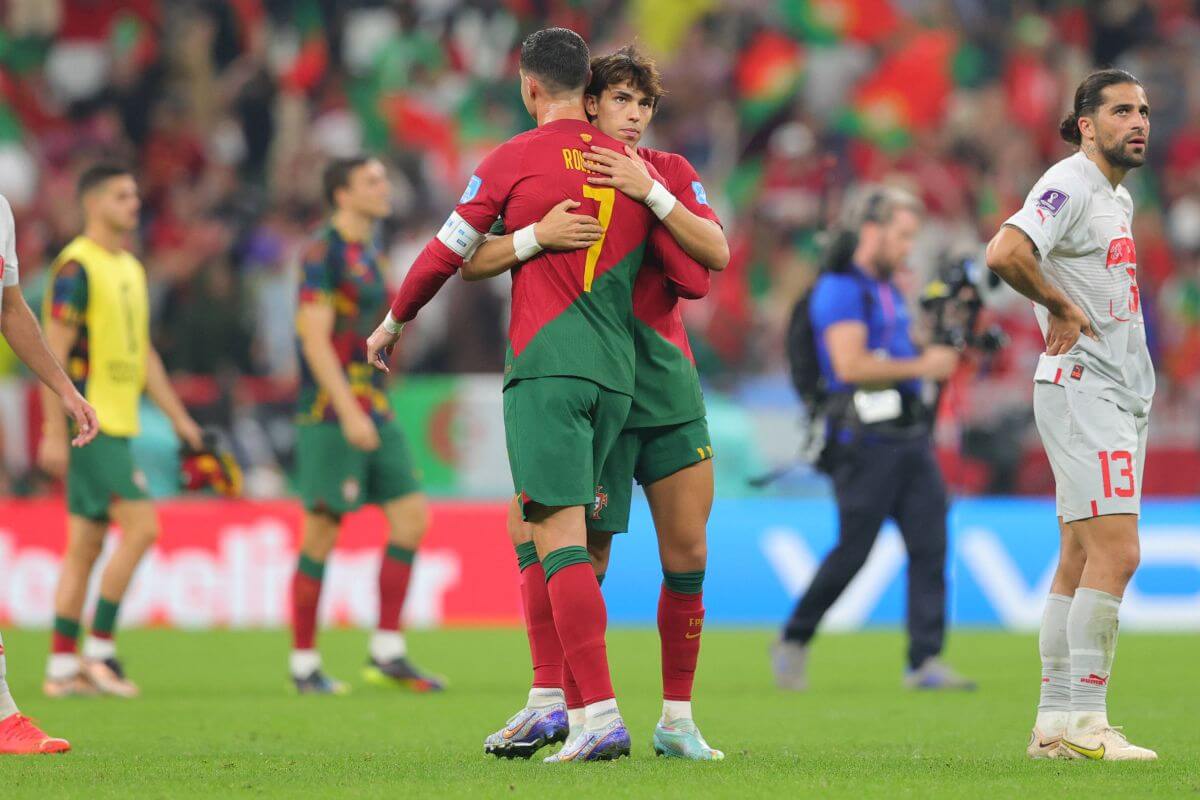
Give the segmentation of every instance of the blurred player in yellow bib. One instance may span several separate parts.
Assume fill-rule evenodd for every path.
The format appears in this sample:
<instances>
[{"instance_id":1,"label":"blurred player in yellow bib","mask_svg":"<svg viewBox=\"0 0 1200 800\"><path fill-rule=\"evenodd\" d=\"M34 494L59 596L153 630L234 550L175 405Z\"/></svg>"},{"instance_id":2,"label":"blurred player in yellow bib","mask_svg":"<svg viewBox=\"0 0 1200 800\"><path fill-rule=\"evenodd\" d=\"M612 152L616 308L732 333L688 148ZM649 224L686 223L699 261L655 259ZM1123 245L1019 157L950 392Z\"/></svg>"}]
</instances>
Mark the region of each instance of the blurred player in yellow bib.
<instances>
[{"instance_id":1,"label":"blurred player in yellow bib","mask_svg":"<svg viewBox=\"0 0 1200 800\"><path fill-rule=\"evenodd\" d=\"M159 534L157 514L147 495L145 477L134 465L130 440L139 433L139 401L144 390L164 412L182 441L194 449L202 448L202 433L171 387L161 359L149 341L149 305L144 267L125 247L126 239L137 229L140 203L133 174L120 166L101 164L87 169L79 179L78 192L85 220L84 233L69 244L54 262L43 311L47 341L53 354L64 364L73 383L98 412L100 432L88 448L69 451L66 418L57 393L43 389L44 429L38 455L39 465L51 475L66 478L69 519L67 548L56 593L54 631L44 690L50 697L98 693L135 697L139 689L124 676L113 638L119 606L137 565ZM79 659L77 644L88 581L111 522L123 533L100 578L99 596L91 630Z\"/></svg>"}]
</instances>

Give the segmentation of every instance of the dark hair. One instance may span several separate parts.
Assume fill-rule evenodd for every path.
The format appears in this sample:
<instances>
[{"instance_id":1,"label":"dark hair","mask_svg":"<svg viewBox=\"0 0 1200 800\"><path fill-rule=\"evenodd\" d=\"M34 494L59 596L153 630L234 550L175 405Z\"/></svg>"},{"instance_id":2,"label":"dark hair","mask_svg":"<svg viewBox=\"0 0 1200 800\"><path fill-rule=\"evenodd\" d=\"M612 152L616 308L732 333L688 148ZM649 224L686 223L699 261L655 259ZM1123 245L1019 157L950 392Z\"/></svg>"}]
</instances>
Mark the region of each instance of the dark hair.
<instances>
[{"instance_id":1,"label":"dark hair","mask_svg":"<svg viewBox=\"0 0 1200 800\"><path fill-rule=\"evenodd\" d=\"M1068 143L1079 146L1082 142L1082 136L1078 124L1080 118L1094 114L1104 102L1103 90L1109 86L1130 83L1142 86L1141 82L1130 72L1119 69L1104 69L1089 73L1075 91L1073 109L1060 123L1060 137Z\"/></svg>"},{"instance_id":2,"label":"dark hair","mask_svg":"<svg viewBox=\"0 0 1200 800\"><path fill-rule=\"evenodd\" d=\"M574 31L564 28L547 28L532 33L522 41L520 57L520 68L543 82L551 93L582 90L589 78L589 50L583 39Z\"/></svg>"},{"instance_id":3,"label":"dark hair","mask_svg":"<svg viewBox=\"0 0 1200 800\"><path fill-rule=\"evenodd\" d=\"M641 54L633 44L621 48L612 54L593 58L591 62L591 79L584 93L598 98L605 89L618 84L627 83L647 96L655 109L665 92L659 71L654 60Z\"/></svg>"},{"instance_id":4,"label":"dark hair","mask_svg":"<svg viewBox=\"0 0 1200 800\"><path fill-rule=\"evenodd\" d=\"M77 196L81 197L96 187L114 177L132 175L132 171L125 166L112 162L102 162L93 165L84 170L79 177L77 183Z\"/></svg>"},{"instance_id":5,"label":"dark hair","mask_svg":"<svg viewBox=\"0 0 1200 800\"><path fill-rule=\"evenodd\" d=\"M349 157L335 158L327 165L323 174L322 183L324 197L329 205L336 208L335 196L337 190L348 187L351 175L355 170L365 165L373 159L363 154Z\"/></svg>"}]
</instances>

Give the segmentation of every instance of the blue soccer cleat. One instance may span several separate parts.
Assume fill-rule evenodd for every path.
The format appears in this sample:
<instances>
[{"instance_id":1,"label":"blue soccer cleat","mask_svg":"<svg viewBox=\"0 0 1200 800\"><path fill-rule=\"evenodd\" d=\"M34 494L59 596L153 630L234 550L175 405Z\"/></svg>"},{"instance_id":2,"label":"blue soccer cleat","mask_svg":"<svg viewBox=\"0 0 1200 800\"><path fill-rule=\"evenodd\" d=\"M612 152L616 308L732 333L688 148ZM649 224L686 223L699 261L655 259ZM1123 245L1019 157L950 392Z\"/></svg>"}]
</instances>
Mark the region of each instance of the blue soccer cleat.
<instances>
[{"instance_id":1,"label":"blue soccer cleat","mask_svg":"<svg viewBox=\"0 0 1200 800\"><path fill-rule=\"evenodd\" d=\"M624 722L619 717L598 731L590 731L585 728L576 738L569 742L555 755L545 758L543 763L553 763L607 761L630 755L631 740Z\"/></svg>"},{"instance_id":2,"label":"blue soccer cleat","mask_svg":"<svg viewBox=\"0 0 1200 800\"><path fill-rule=\"evenodd\" d=\"M556 704L545 708L536 709L524 708L508 720L504 728L488 736L485 740L485 753L501 758L529 758L542 747L566 741L568 732L568 720L565 704Z\"/></svg>"},{"instance_id":3,"label":"blue soccer cleat","mask_svg":"<svg viewBox=\"0 0 1200 800\"><path fill-rule=\"evenodd\" d=\"M304 678L293 677L294 686L297 692L302 695L344 695L349 693L349 686L332 678L318 668Z\"/></svg>"},{"instance_id":4,"label":"blue soccer cleat","mask_svg":"<svg viewBox=\"0 0 1200 800\"><path fill-rule=\"evenodd\" d=\"M681 719L672 721L669 726L661 721L657 724L653 738L653 747L656 755L699 761L717 761L725 759L724 753L708 745L692 719Z\"/></svg>"},{"instance_id":5,"label":"blue soccer cleat","mask_svg":"<svg viewBox=\"0 0 1200 800\"><path fill-rule=\"evenodd\" d=\"M935 655L924 660L918 668L907 670L904 679L904 684L908 689L939 691L973 691L978 687L975 682L961 675Z\"/></svg>"}]
</instances>

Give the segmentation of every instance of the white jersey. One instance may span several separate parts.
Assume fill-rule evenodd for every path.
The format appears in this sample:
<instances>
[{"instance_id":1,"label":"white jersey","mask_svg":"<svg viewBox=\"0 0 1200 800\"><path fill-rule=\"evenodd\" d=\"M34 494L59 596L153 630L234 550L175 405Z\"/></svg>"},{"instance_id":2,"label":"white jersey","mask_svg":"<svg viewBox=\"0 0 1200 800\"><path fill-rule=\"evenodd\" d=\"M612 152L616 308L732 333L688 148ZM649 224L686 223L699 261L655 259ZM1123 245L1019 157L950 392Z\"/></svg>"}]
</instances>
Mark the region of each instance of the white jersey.
<instances>
[{"instance_id":1,"label":"white jersey","mask_svg":"<svg viewBox=\"0 0 1200 800\"><path fill-rule=\"evenodd\" d=\"M1069 352L1060 356L1041 355L1034 381L1056 382L1075 381L1080 389L1108 400L1134 415L1147 415L1155 388L1155 375L1148 349L1136 273L1136 251L1132 235L1132 199L1123 185L1115 188L1092 161L1080 151L1050 167L1030 192L1023 207L1005 222L1027 233L1037 249L1045 277L1083 310L1100 340L1082 336ZM1044 336L1048 330L1048 310L1037 303L1034 310Z\"/></svg>"},{"instance_id":2,"label":"white jersey","mask_svg":"<svg viewBox=\"0 0 1200 800\"><path fill-rule=\"evenodd\" d=\"M4 271L1 284L4 287L14 286L18 284L18 262L16 252L15 224L11 208L6 198L0 195L0 265Z\"/></svg>"}]
</instances>

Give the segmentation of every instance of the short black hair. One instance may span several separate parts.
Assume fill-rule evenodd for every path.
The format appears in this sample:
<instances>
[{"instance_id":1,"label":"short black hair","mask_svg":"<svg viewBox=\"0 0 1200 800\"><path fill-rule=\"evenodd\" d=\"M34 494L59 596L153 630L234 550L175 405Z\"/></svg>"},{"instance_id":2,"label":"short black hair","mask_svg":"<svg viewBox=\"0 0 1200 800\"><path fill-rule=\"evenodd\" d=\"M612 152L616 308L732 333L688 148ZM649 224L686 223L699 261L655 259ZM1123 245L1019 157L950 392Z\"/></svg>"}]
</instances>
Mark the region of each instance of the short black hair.
<instances>
[{"instance_id":1,"label":"short black hair","mask_svg":"<svg viewBox=\"0 0 1200 800\"><path fill-rule=\"evenodd\" d=\"M77 180L77 196L81 197L94 188L114 177L133 175L132 170L125 166L114 162L101 162L92 165L83 171Z\"/></svg>"},{"instance_id":2,"label":"short black hair","mask_svg":"<svg viewBox=\"0 0 1200 800\"><path fill-rule=\"evenodd\" d=\"M323 175L323 191L326 202L332 207L336 208L335 196L337 190L348 187L351 175L354 171L370 162L373 158L366 155L357 155L347 157L335 158L327 166Z\"/></svg>"},{"instance_id":3,"label":"short black hair","mask_svg":"<svg viewBox=\"0 0 1200 800\"><path fill-rule=\"evenodd\" d=\"M1082 135L1078 125L1080 117L1093 115L1103 103L1103 90L1110 86L1129 83L1141 86L1141 82L1131 73L1125 70L1112 68L1094 71L1084 78L1075 92L1073 109L1060 123L1060 135L1063 140L1071 144L1078 145L1082 144Z\"/></svg>"},{"instance_id":4,"label":"short black hair","mask_svg":"<svg viewBox=\"0 0 1200 800\"><path fill-rule=\"evenodd\" d=\"M590 56L587 44L576 32L565 28L547 28L532 33L522 41L520 57L520 68L546 85L548 90L552 92L581 91L588 82Z\"/></svg>"}]
</instances>

